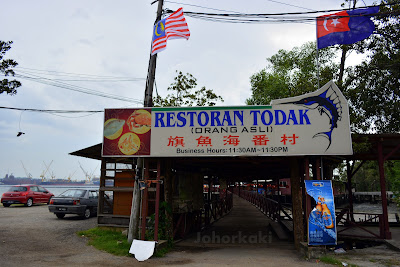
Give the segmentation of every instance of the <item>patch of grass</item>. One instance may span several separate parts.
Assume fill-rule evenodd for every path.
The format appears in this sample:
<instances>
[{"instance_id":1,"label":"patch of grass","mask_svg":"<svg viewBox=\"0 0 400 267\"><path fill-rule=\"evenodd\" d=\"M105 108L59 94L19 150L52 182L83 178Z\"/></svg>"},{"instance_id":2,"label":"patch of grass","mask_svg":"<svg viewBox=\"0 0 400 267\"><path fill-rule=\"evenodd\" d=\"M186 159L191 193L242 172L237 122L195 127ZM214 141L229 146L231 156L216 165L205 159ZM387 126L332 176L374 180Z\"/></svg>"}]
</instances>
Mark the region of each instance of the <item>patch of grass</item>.
<instances>
[{"instance_id":1,"label":"patch of grass","mask_svg":"<svg viewBox=\"0 0 400 267\"><path fill-rule=\"evenodd\" d=\"M320 261L327 264L337 265L341 266L342 265L341 261L337 260L336 258L329 256L322 256L321 258L320 256Z\"/></svg>"},{"instance_id":2,"label":"patch of grass","mask_svg":"<svg viewBox=\"0 0 400 267\"><path fill-rule=\"evenodd\" d=\"M79 236L83 236L89 238L88 244L98 249L109 253L114 255L121 256L132 256L129 253L130 245L127 240L127 237L119 231L115 230L103 229L97 227L85 231L81 231L77 233Z\"/></svg>"},{"instance_id":3,"label":"patch of grass","mask_svg":"<svg viewBox=\"0 0 400 267\"><path fill-rule=\"evenodd\" d=\"M173 249L174 245L174 244L170 239L164 246L160 246L162 247L157 249L156 250L153 256L156 257L163 257Z\"/></svg>"},{"instance_id":4,"label":"patch of grass","mask_svg":"<svg viewBox=\"0 0 400 267\"><path fill-rule=\"evenodd\" d=\"M339 266L343 266L342 263L342 261L335 258L331 256L322 256L320 259L320 261L326 263L326 264L330 264ZM349 264L348 262L348 266L351 267L357 267L357 265L353 264Z\"/></svg>"},{"instance_id":5,"label":"patch of grass","mask_svg":"<svg viewBox=\"0 0 400 267\"><path fill-rule=\"evenodd\" d=\"M385 266L399 266L400 262L399 260L395 259L387 259L389 260L384 260L383 263Z\"/></svg>"}]
</instances>

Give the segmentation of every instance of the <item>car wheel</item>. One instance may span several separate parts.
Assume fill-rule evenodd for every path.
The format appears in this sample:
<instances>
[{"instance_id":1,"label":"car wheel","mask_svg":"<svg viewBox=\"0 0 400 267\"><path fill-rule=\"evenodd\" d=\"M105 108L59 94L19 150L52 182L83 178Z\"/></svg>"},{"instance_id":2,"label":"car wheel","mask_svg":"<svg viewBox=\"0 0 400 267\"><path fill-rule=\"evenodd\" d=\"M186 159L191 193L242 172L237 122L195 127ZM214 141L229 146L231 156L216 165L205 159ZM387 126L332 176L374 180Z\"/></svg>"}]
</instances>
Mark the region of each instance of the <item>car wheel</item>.
<instances>
[{"instance_id":1,"label":"car wheel","mask_svg":"<svg viewBox=\"0 0 400 267\"><path fill-rule=\"evenodd\" d=\"M57 218L61 219L65 217L65 214L61 213L56 213Z\"/></svg>"},{"instance_id":2,"label":"car wheel","mask_svg":"<svg viewBox=\"0 0 400 267\"><path fill-rule=\"evenodd\" d=\"M11 205L7 203L3 203L4 208L5 207L9 207Z\"/></svg>"},{"instance_id":3,"label":"car wheel","mask_svg":"<svg viewBox=\"0 0 400 267\"><path fill-rule=\"evenodd\" d=\"M30 207L33 205L33 200L34 199L30 198L27 200L27 204L26 202L25 206Z\"/></svg>"},{"instance_id":4,"label":"car wheel","mask_svg":"<svg viewBox=\"0 0 400 267\"><path fill-rule=\"evenodd\" d=\"M83 218L86 219L90 218L91 214L91 212L89 208L86 208L86 209L83 215Z\"/></svg>"}]
</instances>

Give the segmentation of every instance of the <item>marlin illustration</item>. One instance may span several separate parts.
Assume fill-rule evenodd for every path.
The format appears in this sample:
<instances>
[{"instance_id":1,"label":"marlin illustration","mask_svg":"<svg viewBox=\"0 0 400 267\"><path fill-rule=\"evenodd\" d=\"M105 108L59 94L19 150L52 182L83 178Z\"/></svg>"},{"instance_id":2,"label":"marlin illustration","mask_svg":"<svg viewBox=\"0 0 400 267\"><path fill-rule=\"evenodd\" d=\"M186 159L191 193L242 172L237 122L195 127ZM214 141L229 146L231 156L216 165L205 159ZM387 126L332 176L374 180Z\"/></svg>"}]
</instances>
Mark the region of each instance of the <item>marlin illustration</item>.
<instances>
[{"instance_id":1,"label":"marlin illustration","mask_svg":"<svg viewBox=\"0 0 400 267\"><path fill-rule=\"evenodd\" d=\"M332 87L331 85L329 88L319 95L317 96L306 97L300 100L292 102L282 103L283 104L292 104L301 105L306 107L310 109L318 109L321 116L325 114L329 117L330 121L330 130L326 132L321 132L314 135L313 138L319 136L323 136L329 140L329 144L326 150L328 150L331 144L332 134L334 128L337 128L337 122L341 120L342 116L342 106L339 97Z\"/></svg>"}]
</instances>

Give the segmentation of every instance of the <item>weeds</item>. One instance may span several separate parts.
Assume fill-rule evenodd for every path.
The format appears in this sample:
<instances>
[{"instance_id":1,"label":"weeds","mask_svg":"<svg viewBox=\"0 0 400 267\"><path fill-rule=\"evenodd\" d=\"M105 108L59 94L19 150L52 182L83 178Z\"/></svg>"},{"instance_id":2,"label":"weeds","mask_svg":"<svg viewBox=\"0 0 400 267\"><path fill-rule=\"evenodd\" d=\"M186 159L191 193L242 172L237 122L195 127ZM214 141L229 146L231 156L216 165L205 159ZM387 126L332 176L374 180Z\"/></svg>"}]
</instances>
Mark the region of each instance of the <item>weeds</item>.
<instances>
[{"instance_id":1,"label":"weeds","mask_svg":"<svg viewBox=\"0 0 400 267\"><path fill-rule=\"evenodd\" d=\"M114 255L121 256L130 256L129 251L131 245L127 242L127 237L119 231L115 230L102 229L97 227L85 231L81 231L77 233L79 236L83 236L89 238L88 244L98 249L109 253Z\"/></svg>"}]
</instances>

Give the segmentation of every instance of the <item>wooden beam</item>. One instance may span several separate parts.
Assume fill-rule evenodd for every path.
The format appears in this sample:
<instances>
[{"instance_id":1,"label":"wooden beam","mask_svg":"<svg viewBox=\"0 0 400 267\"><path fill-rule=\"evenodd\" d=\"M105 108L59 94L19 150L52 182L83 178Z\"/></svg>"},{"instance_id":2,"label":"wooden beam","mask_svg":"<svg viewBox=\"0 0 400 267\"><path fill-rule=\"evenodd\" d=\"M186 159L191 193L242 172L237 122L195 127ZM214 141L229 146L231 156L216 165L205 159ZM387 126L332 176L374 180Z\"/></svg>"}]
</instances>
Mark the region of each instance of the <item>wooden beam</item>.
<instances>
[{"instance_id":1,"label":"wooden beam","mask_svg":"<svg viewBox=\"0 0 400 267\"><path fill-rule=\"evenodd\" d=\"M302 200L302 196L300 186L300 181L301 179L299 169L299 162L297 158L291 158L290 162L291 176L290 180L291 182L292 204L293 223L294 237L294 241L296 249L300 249L300 243L304 241L304 234L303 215Z\"/></svg>"},{"instance_id":2,"label":"wooden beam","mask_svg":"<svg viewBox=\"0 0 400 267\"><path fill-rule=\"evenodd\" d=\"M382 207L383 215L383 219L384 235L385 239L391 239L391 232L389 231L388 214L387 204L386 189L386 185L384 169L384 160L383 153L382 142L378 142L378 161L380 178L381 196Z\"/></svg>"}]
</instances>

